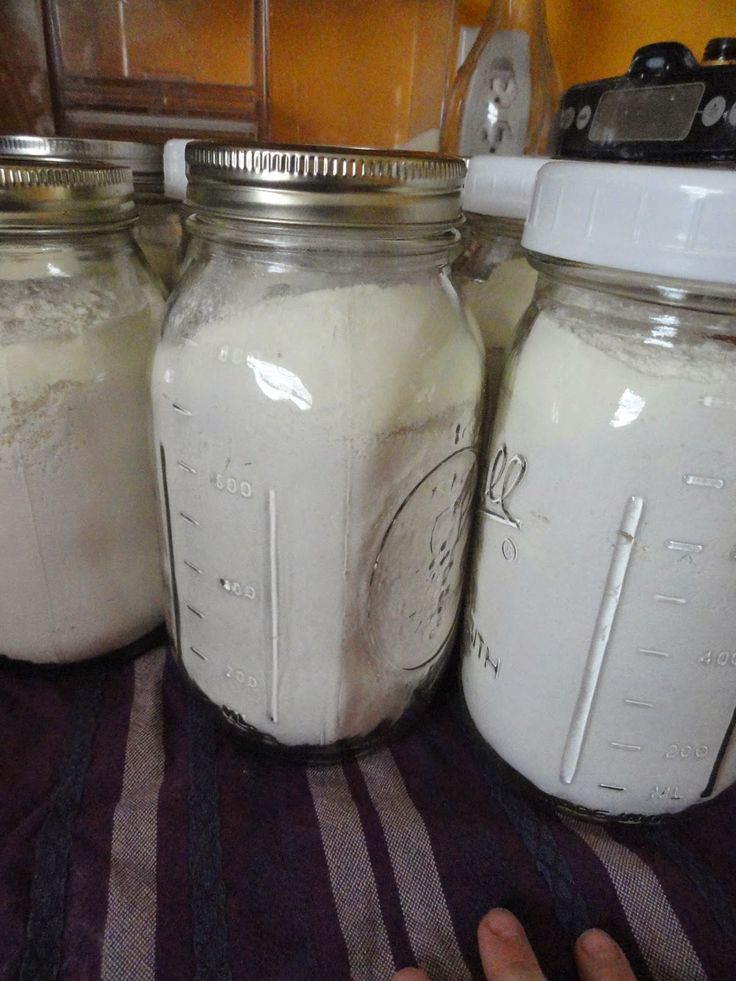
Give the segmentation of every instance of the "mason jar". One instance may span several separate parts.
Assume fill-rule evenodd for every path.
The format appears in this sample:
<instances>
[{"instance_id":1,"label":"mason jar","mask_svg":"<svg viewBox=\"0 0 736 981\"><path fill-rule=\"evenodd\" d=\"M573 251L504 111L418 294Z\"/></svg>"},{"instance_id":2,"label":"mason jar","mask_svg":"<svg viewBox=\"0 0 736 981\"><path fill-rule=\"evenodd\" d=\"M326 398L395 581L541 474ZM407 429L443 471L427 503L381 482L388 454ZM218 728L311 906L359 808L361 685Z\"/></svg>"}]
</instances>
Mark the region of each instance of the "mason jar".
<instances>
[{"instance_id":1,"label":"mason jar","mask_svg":"<svg viewBox=\"0 0 736 981\"><path fill-rule=\"evenodd\" d=\"M470 157L462 194L462 205L465 216L464 249L453 265L453 274L466 307L475 318L481 333L486 353L486 428L492 424L505 362L511 349L517 325L532 299L537 275L528 261L521 244L524 222L529 212L536 176L540 168L547 162L547 158L486 155Z\"/></svg>"},{"instance_id":2,"label":"mason jar","mask_svg":"<svg viewBox=\"0 0 736 981\"><path fill-rule=\"evenodd\" d=\"M734 581L736 549L736 174L725 171L614 164L551 163L541 169L523 241L540 280L507 367L479 499L477 542L463 646L462 684L472 722L498 755L547 795L592 817L628 819L651 818L709 800L736 780L736 675Z\"/></svg>"},{"instance_id":3,"label":"mason jar","mask_svg":"<svg viewBox=\"0 0 736 981\"><path fill-rule=\"evenodd\" d=\"M164 298L141 259L130 232L135 216L130 171L96 166L64 167L0 159L0 562L3 584L0 594L0 656L27 661L63 664L123 648L156 628L162 620L162 589L157 542L157 515L149 431L148 371L163 314Z\"/></svg>"},{"instance_id":4,"label":"mason jar","mask_svg":"<svg viewBox=\"0 0 736 981\"><path fill-rule=\"evenodd\" d=\"M169 628L184 673L235 727L259 741L318 758L348 747L370 745L415 713L437 680L450 648L457 618L476 469L476 443L483 368L478 334L468 322L448 274L449 252L456 242L463 163L455 158L331 148L274 146L249 148L190 143L187 150L191 243L182 280L166 319L153 370L154 425L168 550Z\"/></svg>"},{"instance_id":5,"label":"mason jar","mask_svg":"<svg viewBox=\"0 0 736 981\"><path fill-rule=\"evenodd\" d=\"M171 290L176 280L180 255L182 228L178 202L167 198L164 193L163 150L161 146L131 141L14 135L0 137L0 156L35 158L40 157L49 162L73 164L98 161L109 166L129 168L132 172L138 219L133 228L133 235L155 275L159 278L167 292Z\"/></svg>"}]
</instances>

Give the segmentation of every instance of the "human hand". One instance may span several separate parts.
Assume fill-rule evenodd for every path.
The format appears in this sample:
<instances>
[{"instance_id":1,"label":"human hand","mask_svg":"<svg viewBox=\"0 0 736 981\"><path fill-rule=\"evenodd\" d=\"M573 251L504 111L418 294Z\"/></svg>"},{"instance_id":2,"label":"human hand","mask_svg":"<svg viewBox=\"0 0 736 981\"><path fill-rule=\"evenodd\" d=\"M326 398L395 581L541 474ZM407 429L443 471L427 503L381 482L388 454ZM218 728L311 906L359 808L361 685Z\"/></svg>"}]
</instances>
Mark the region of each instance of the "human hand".
<instances>
[{"instance_id":1,"label":"human hand","mask_svg":"<svg viewBox=\"0 0 736 981\"><path fill-rule=\"evenodd\" d=\"M521 924L515 916L506 909L496 908L484 916L478 927L479 953L487 981L546 981ZM620 947L603 930L591 929L582 934L575 944L574 955L581 981L636 981L628 961ZM415 968L406 968L394 975L393 981L429 981L428 975L422 970Z\"/></svg>"}]
</instances>

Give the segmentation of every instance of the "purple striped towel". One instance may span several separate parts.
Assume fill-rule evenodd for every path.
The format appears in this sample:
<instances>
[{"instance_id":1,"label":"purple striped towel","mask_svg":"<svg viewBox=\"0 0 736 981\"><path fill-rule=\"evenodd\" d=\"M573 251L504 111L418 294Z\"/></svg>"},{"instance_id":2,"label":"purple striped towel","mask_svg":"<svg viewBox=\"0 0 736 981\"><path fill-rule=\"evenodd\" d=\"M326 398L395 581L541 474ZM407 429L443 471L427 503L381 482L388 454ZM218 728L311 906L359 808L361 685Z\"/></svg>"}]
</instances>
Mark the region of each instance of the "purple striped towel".
<instances>
[{"instance_id":1,"label":"purple striped towel","mask_svg":"<svg viewBox=\"0 0 736 981\"><path fill-rule=\"evenodd\" d=\"M649 828L598 826L559 815L511 781L465 727L454 682L451 677L417 729L370 756L323 768L277 762L255 754L219 725L210 710L187 690L162 646L130 662L95 664L64 675L42 676L5 664L0 669L0 718L5 746L0 758L0 981L150 981L155 980L242 981L389 981L395 969L417 963L437 981L481 978L474 940L477 921L490 906L504 905L520 915L551 981L576 978L570 951L575 936L592 924L610 931L627 951L639 979L736 980L736 793L731 792L676 821Z\"/></svg>"}]
</instances>

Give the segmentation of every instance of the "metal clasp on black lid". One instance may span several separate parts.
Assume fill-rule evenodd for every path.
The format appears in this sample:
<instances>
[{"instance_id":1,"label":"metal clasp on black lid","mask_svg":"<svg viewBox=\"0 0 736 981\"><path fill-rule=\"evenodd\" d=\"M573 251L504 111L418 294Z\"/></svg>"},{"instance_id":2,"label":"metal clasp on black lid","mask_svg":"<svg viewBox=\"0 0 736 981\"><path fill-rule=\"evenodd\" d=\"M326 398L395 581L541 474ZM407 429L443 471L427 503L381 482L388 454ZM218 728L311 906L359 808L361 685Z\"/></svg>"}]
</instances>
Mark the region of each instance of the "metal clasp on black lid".
<instances>
[{"instance_id":1,"label":"metal clasp on black lid","mask_svg":"<svg viewBox=\"0 0 736 981\"><path fill-rule=\"evenodd\" d=\"M651 78L661 81L667 79L675 80L691 76L692 72L698 68L698 62L688 47L678 42L658 42L641 47L635 53L628 72L629 77L641 79Z\"/></svg>"}]
</instances>

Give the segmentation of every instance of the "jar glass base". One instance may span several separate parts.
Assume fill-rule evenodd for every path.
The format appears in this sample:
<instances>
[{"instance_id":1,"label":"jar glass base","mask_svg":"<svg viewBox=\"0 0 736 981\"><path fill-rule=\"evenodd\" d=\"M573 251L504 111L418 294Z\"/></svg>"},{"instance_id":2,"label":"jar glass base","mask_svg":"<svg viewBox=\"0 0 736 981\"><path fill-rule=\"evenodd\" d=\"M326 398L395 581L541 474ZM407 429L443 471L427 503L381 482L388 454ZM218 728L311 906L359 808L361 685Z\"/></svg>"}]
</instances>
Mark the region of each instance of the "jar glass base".
<instances>
[{"instance_id":1,"label":"jar glass base","mask_svg":"<svg viewBox=\"0 0 736 981\"><path fill-rule=\"evenodd\" d=\"M38 677L49 676L69 676L102 666L108 668L132 660L154 648L167 643L167 637L165 625L161 623L140 637L128 644L114 650L100 653L86 659L63 663L26 661L6 656L0 652L0 669L18 673L31 674Z\"/></svg>"},{"instance_id":2,"label":"jar glass base","mask_svg":"<svg viewBox=\"0 0 736 981\"><path fill-rule=\"evenodd\" d=\"M399 718L392 721L386 720L365 735L338 740L327 745L311 744L287 744L249 724L238 712L226 706L216 705L192 678L177 655L172 643L171 648L180 673L190 690L206 704L225 730L240 740L255 752L285 762L313 765L331 765L345 759L367 755L383 746L388 740L402 737L419 722L432 699L438 678L446 666L446 658L440 658L436 666L427 676L422 686L414 691L411 700Z\"/></svg>"},{"instance_id":3,"label":"jar glass base","mask_svg":"<svg viewBox=\"0 0 736 981\"><path fill-rule=\"evenodd\" d=\"M680 811L649 815L636 813L603 811L583 806L545 792L516 770L486 741L476 726L467 708L464 698L460 692L457 697L460 704L461 722L468 734L469 738L498 774L499 778L519 790L534 802L561 815L600 824L622 824L648 827L663 824L668 824L673 820L691 816L696 808L700 813L711 801L692 804Z\"/></svg>"}]
</instances>

